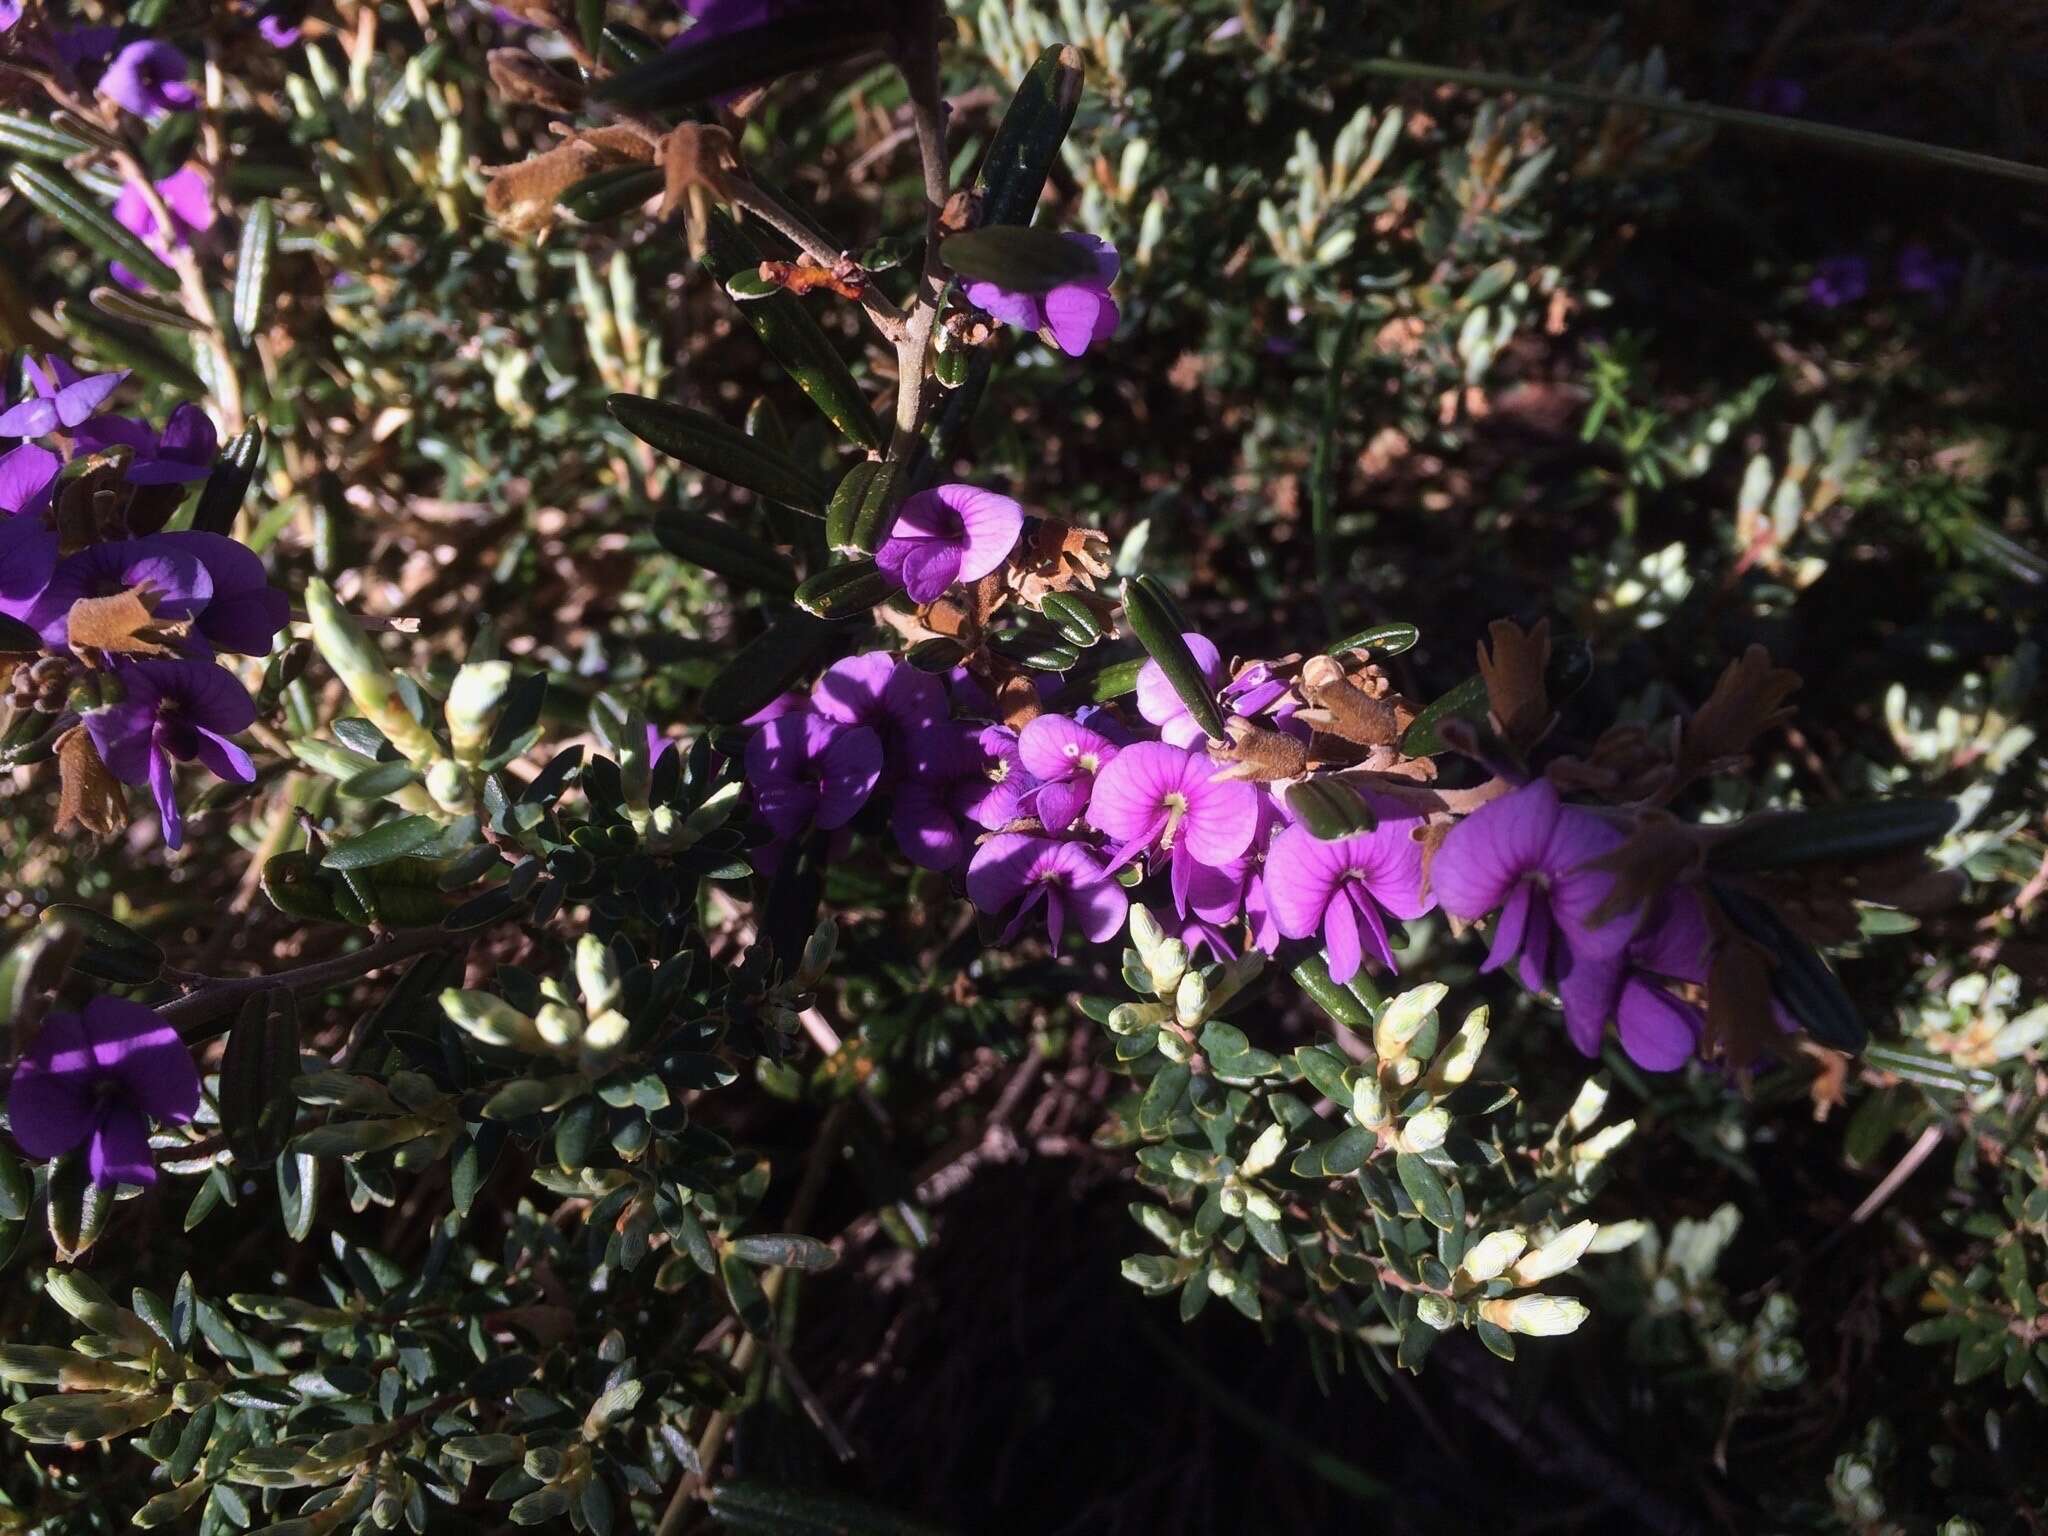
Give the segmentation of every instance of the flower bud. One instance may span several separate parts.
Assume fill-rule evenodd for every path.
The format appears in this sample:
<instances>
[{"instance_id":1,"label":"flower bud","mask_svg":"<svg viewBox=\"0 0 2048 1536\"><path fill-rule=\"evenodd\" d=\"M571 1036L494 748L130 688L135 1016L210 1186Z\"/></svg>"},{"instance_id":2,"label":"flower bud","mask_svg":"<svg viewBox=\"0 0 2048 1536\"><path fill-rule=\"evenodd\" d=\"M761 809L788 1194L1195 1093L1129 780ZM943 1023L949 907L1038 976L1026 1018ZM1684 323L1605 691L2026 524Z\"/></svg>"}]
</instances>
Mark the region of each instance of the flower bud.
<instances>
[{"instance_id":1,"label":"flower bud","mask_svg":"<svg viewBox=\"0 0 2048 1536\"><path fill-rule=\"evenodd\" d=\"M466 767L475 768L482 760L498 711L512 678L511 663L502 660L467 663L458 671L449 690L445 711L454 758Z\"/></svg>"},{"instance_id":2,"label":"flower bud","mask_svg":"<svg viewBox=\"0 0 2048 1536\"><path fill-rule=\"evenodd\" d=\"M1522 1259L1514 1268L1513 1277L1517 1284L1528 1285L1537 1284L1575 1266L1592 1241L1598 1229L1596 1222L1584 1220L1567 1228Z\"/></svg>"},{"instance_id":3,"label":"flower bud","mask_svg":"<svg viewBox=\"0 0 2048 1536\"><path fill-rule=\"evenodd\" d=\"M1209 997L1209 988L1206 980L1200 972L1190 970L1181 977L1175 992L1175 1017L1184 1028L1193 1028L1201 1023L1207 1012Z\"/></svg>"},{"instance_id":4,"label":"flower bud","mask_svg":"<svg viewBox=\"0 0 2048 1536\"><path fill-rule=\"evenodd\" d=\"M575 953L575 972L585 1011L593 1015L611 1008L618 998L620 987L620 978L610 946L593 934L585 933L578 941Z\"/></svg>"},{"instance_id":5,"label":"flower bud","mask_svg":"<svg viewBox=\"0 0 2048 1536\"><path fill-rule=\"evenodd\" d=\"M1574 1332L1589 1314L1585 1305L1573 1298L1542 1295L1527 1295L1497 1299L1481 1303L1479 1310L1484 1319L1510 1332L1537 1337L1565 1335Z\"/></svg>"},{"instance_id":6,"label":"flower bud","mask_svg":"<svg viewBox=\"0 0 2048 1536\"><path fill-rule=\"evenodd\" d=\"M486 1044L532 1052L544 1050L544 1044L534 1020L494 993L450 988L443 991L440 1000L444 1013L457 1027Z\"/></svg>"},{"instance_id":7,"label":"flower bud","mask_svg":"<svg viewBox=\"0 0 2048 1536\"><path fill-rule=\"evenodd\" d=\"M1494 1279L1519 1258L1527 1247L1527 1238L1521 1233L1510 1229L1492 1233L1472 1245L1467 1251L1459 1267L1463 1275L1476 1283L1483 1283Z\"/></svg>"},{"instance_id":8,"label":"flower bud","mask_svg":"<svg viewBox=\"0 0 2048 1536\"><path fill-rule=\"evenodd\" d=\"M1286 1127L1276 1123L1267 1127L1252 1143L1241 1166L1241 1172L1247 1176L1256 1176L1270 1169L1285 1151L1287 1140Z\"/></svg>"},{"instance_id":9,"label":"flower bud","mask_svg":"<svg viewBox=\"0 0 2048 1536\"><path fill-rule=\"evenodd\" d=\"M426 776L426 787L430 796L438 807L451 813L462 814L467 812L471 804L468 776L460 765L446 758L438 758L429 766Z\"/></svg>"},{"instance_id":10,"label":"flower bud","mask_svg":"<svg viewBox=\"0 0 2048 1536\"><path fill-rule=\"evenodd\" d=\"M1405 1055L1405 1047L1421 1030L1424 1024L1448 993L1448 987L1441 983L1430 983L1405 991L1389 1001L1381 1011L1374 1028L1374 1046L1383 1060L1396 1060Z\"/></svg>"},{"instance_id":11,"label":"flower bud","mask_svg":"<svg viewBox=\"0 0 2048 1536\"><path fill-rule=\"evenodd\" d=\"M584 1033L587 1021L581 1011L561 1003L551 1001L544 1004L533 1020L540 1038L550 1047L565 1047L576 1043Z\"/></svg>"},{"instance_id":12,"label":"flower bud","mask_svg":"<svg viewBox=\"0 0 2048 1536\"><path fill-rule=\"evenodd\" d=\"M1451 1086L1462 1084L1470 1078L1489 1036L1489 1010L1482 1004L1469 1014L1437 1060L1433 1070L1434 1077L1443 1084Z\"/></svg>"},{"instance_id":13,"label":"flower bud","mask_svg":"<svg viewBox=\"0 0 2048 1536\"><path fill-rule=\"evenodd\" d=\"M1151 956L1146 958L1146 967L1155 993L1162 997L1173 994L1187 971L1189 956L1185 945L1178 939L1168 938L1158 945Z\"/></svg>"},{"instance_id":14,"label":"flower bud","mask_svg":"<svg viewBox=\"0 0 2048 1536\"><path fill-rule=\"evenodd\" d=\"M1448 1133L1451 1123L1450 1113L1440 1106L1432 1106L1409 1119L1402 1128L1399 1140L1404 1150L1415 1152L1429 1151L1441 1145Z\"/></svg>"},{"instance_id":15,"label":"flower bud","mask_svg":"<svg viewBox=\"0 0 2048 1536\"><path fill-rule=\"evenodd\" d=\"M1368 1076L1359 1080L1353 1089L1353 1115L1359 1124L1369 1129L1377 1129L1389 1119L1384 1093L1376 1077Z\"/></svg>"},{"instance_id":16,"label":"flower bud","mask_svg":"<svg viewBox=\"0 0 2048 1536\"><path fill-rule=\"evenodd\" d=\"M1454 1325L1457 1315L1456 1305L1446 1297L1434 1294L1424 1294L1417 1298L1417 1319L1435 1331L1442 1332Z\"/></svg>"}]
</instances>

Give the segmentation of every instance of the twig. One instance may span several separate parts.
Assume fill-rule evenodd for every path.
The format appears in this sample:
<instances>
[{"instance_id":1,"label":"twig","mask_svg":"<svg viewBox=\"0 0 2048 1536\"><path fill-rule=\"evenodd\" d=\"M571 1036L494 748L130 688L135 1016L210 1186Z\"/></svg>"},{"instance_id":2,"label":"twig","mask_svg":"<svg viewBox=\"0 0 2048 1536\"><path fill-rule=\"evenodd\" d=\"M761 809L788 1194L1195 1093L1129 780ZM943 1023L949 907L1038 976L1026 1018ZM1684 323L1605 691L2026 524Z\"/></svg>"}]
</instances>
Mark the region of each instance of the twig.
<instances>
[{"instance_id":1,"label":"twig","mask_svg":"<svg viewBox=\"0 0 2048 1536\"><path fill-rule=\"evenodd\" d=\"M1853 1211L1849 1219L1851 1225L1860 1225L1877 1212L1930 1156L1942 1139L1942 1126L1931 1123L1886 1176Z\"/></svg>"},{"instance_id":2,"label":"twig","mask_svg":"<svg viewBox=\"0 0 2048 1536\"><path fill-rule=\"evenodd\" d=\"M813 263L829 269L838 262L842 253L831 248L795 214L757 184L736 175L721 179L717 195L736 207L765 221L797 246ZM863 287L860 302L884 337L900 347L908 333L906 318L902 310L870 284Z\"/></svg>"},{"instance_id":3,"label":"twig","mask_svg":"<svg viewBox=\"0 0 2048 1536\"><path fill-rule=\"evenodd\" d=\"M219 1032L205 1027L237 1009L241 1000L251 994L277 989L304 992L356 978L411 956L462 942L464 936L438 927L397 932L360 950L287 971L247 977L213 979L186 996L158 1006L156 1012L180 1029L181 1038L190 1043Z\"/></svg>"},{"instance_id":4,"label":"twig","mask_svg":"<svg viewBox=\"0 0 2048 1536\"><path fill-rule=\"evenodd\" d=\"M780 1341L771 1335L761 1337L761 1345L804 1411L840 1462L849 1462L855 1459L855 1449L838 1426L831 1418L824 1405L802 1375Z\"/></svg>"}]
</instances>

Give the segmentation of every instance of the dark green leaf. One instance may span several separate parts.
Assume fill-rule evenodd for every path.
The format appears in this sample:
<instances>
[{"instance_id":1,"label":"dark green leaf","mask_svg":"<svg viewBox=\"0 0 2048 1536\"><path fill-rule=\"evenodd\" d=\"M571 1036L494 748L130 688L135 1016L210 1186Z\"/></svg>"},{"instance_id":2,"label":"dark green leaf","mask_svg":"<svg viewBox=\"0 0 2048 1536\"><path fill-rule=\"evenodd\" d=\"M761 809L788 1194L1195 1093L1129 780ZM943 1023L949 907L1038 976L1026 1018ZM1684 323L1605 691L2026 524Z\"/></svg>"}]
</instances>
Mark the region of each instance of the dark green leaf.
<instances>
[{"instance_id":1,"label":"dark green leaf","mask_svg":"<svg viewBox=\"0 0 2048 1536\"><path fill-rule=\"evenodd\" d=\"M1132 632L1161 670L1196 722L1213 741L1225 740L1224 722L1208 684L1183 635L1171 603L1149 578L1138 576L1125 581L1123 593L1124 610Z\"/></svg>"},{"instance_id":2,"label":"dark green leaf","mask_svg":"<svg viewBox=\"0 0 2048 1536\"><path fill-rule=\"evenodd\" d=\"M1352 650L1369 653L1376 657L1391 657L1403 654L1419 642L1420 629L1412 623L1395 621L1370 626L1340 640L1329 647L1327 653L1333 655Z\"/></svg>"},{"instance_id":3,"label":"dark green leaf","mask_svg":"<svg viewBox=\"0 0 2048 1536\"><path fill-rule=\"evenodd\" d=\"M1089 247L1046 228L996 224L949 237L940 245L941 256L947 267L965 279L991 282L1006 290L1040 294L1063 284L1089 277L1096 269L1095 259Z\"/></svg>"},{"instance_id":4,"label":"dark green leaf","mask_svg":"<svg viewBox=\"0 0 2048 1536\"><path fill-rule=\"evenodd\" d=\"M271 289L279 225L270 199L257 199L249 211L242 230L233 295L232 312L236 330L245 345L251 342L262 325Z\"/></svg>"},{"instance_id":5,"label":"dark green leaf","mask_svg":"<svg viewBox=\"0 0 2048 1536\"><path fill-rule=\"evenodd\" d=\"M331 845L321 862L324 868L336 870L358 870L382 865L415 852L436 839L442 831L442 823L433 817L425 815L409 815L382 824L369 831Z\"/></svg>"},{"instance_id":6,"label":"dark green leaf","mask_svg":"<svg viewBox=\"0 0 2048 1536\"><path fill-rule=\"evenodd\" d=\"M829 1269L838 1261L838 1253L827 1244L811 1237L795 1234L764 1234L734 1238L728 1246L728 1251L743 1262L764 1267L781 1267L809 1271Z\"/></svg>"},{"instance_id":7,"label":"dark green leaf","mask_svg":"<svg viewBox=\"0 0 2048 1536\"><path fill-rule=\"evenodd\" d=\"M1773 960L1772 992L1818 1043L1851 1052L1860 1051L1869 1039L1866 1025L1834 974L1811 945L1794 932L1772 906L1718 880L1708 882L1713 897L1738 930L1768 951Z\"/></svg>"},{"instance_id":8,"label":"dark green leaf","mask_svg":"<svg viewBox=\"0 0 2048 1536\"><path fill-rule=\"evenodd\" d=\"M830 567L807 580L797 589L795 600L799 608L819 619L840 620L861 617L902 590L899 580L880 569L871 558L849 560Z\"/></svg>"},{"instance_id":9,"label":"dark green leaf","mask_svg":"<svg viewBox=\"0 0 2048 1536\"><path fill-rule=\"evenodd\" d=\"M54 929L60 927L75 931L81 938L70 965L81 974L118 985L139 986L155 980L161 972L164 958L160 945L109 916L86 907L67 903L54 903L44 908L38 919L39 926Z\"/></svg>"},{"instance_id":10,"label":"dark green leaf","mask_svg":"<svg viewBox=\"0 0 2048 1536\"><path fill-rule=\"evenodd\" d=\"M1403 1152L1396 1155L1395 1163L1397 1178L1424 1218L1436 1227L1447 1229L1457 1220L1450 1193L1441 1175L1419 1154Z\"/></svg>"},{"instance_id":11,"label":"dark green leaf","mask_svg":"<svg viewBox=\"0 0 2048 1536\"><path fill-rule=\"evenodd\" d=\"M1716 873L1742 873L1819 862L1856 862L1910 849L1923 848L1943 837L1956 820L1957 806L1947 800L1895 799L1852 804L1829 804L1786 813L1769 813L1749 818L1709 845L1706 867Z\"/></svg>"},{"instance_id":12,"label":"dark green leaf","mask_svg":"<svg viewBox=\"0 0 2048 1536\"><path fill-rule=\"evenodd\" d=\"M825 648L834 633L834 626L807 613L792 612L777 620L765 632L742 648L733 660L706 687L699 704L705 718L715 724L734 724L759 710L798 680Z\"/></svg>"},{"instance_id":13,"label":"dark green leaf","mask_svg":"<svg viewBox=\"0 0 2048 1536\"><path fill-rule=\"evenodd\" d=\"M178 275L137 236L126 229L64 173L18 162L9 173L9 180L23 198L102 258L119 262L146 286L166 291L177 291Z\"/></svg>"},{"instance_id":14,"label":"dark green leaf","mask_svg":"<svg viewBox=\"0 0 2048 1536\"><path fill-rule=\"evenodd\" d=\"M262 422L256 421L228 441L209 475L195 507L190 526L196 531L229 534L259 467L266 443L266 431Z\"/></svg>"},{"instance_id":15,"label":"dark green leaf","mask_svg":"<svg viewBox=\"0 0 2048 1536\"><path fill-rule=\"evenodd\" d=\"M1290 786L1285 796L1288 807L1297 821L1319 840L1332 841L1371 831L1377 824L1377 817L1361 794L1347 785L1326 777L1302 781Z\"/></svg>"},{"instance_id":16,"label":"dark green leaf","mask_svg":"<svg viewBox=\"0 0 2048 1536\"><path fill-rule=\"evenodd\" d=\"M984 225L1027 225L1036 210L1044 184L1074 118L1085 83L1085 60L1077 48L1064 44L1045 49L1021 82L990 143L978 179Z\"/></svg>"},{"instance_id":17,"label":"dark green leaf","mask_svg":"<svg viewBox=\"0 0 2048 1536\"><path fill-rule=\"evenodd\" d=\"M675 110L772 81L782 76L843 60L880 45L883 39L872 9L866 5L839 3L810 6L799 26L778 19L666 52L595 84L591 96L629 111Z\"/></svg>"},{"instance_id":18,"label":"dark green leaf","mask_svg":"<svg viewBox=\"0 0 2048 1536\"><path fill-rule=\"evenodd\" d=\"M786 599L796 589L797 577L789 562L777 549L719 520L705 516L666 509L657 518L654 531L657 539L670 554L721 576L738 589L756 591Z\"/></svg>"},{"instance_id":19,"label":"dark green leaf","mask_svg":"<svg viewBox=\"0 0 2048 1536\"><path fill-rule=\"evenodd\" d=\"M608 412L632 433L669 456L773 500L814 515L823 515L828 491L811 471L742 432L704 413L642 396L614 394L606 400Z\"/></svg>"}]
</instances>

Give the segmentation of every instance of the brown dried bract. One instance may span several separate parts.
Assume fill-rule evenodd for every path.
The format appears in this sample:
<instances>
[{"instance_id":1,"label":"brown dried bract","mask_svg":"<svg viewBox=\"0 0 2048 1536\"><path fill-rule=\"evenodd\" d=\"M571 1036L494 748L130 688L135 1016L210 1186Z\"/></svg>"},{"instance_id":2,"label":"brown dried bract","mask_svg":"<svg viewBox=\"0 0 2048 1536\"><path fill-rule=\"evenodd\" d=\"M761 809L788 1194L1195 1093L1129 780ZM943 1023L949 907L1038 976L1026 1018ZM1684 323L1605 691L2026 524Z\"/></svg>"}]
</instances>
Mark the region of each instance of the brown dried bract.
<instances>
[{"instance_id":1,"label":"brown dried bract","mask_svg":"<svg viewBox=\"0 0 2048 1536\"><path fill-rule=\"evenodd\" d=\"M1705 903L1716 938L1707 987L1706 1022L1700 1050L1704 1059L1724 1061L1743 1077L1768 1055L1782 1048L1784 1038L1773 1015L1771 977L1774 961L1762 946L1735 931L1711 900Z\"/></svg>"},{"instance_id":2,"label":"brown dried bract","mask_svg":"<svg viewBox=\"0 0 2048 1536\"><path fill-rule=\"evenodd\" d=\"M79 599L72 605L67 618L67 641L73 651L83 655L99 653L133 656L164 656L175 654L170 643L190 628L186 620L159 620L154 610L155 591L146 583L109 596Z\"/></svg>"},{"instance_id":3,"label":"brown dried bract","mask_svg":"<svg viewBox=\"0 0 2048 1536\"><path fill-rule=\"evenodd\" d=\"M664 172L664 191L659 215L669 218L698 188L724 199L733 180L742 175L733 138L724 128L711 124L686 123L676 126L659 143L659 160Z\"/></svg>"},{"instance_id":4,"label":"brown dried bract","mask_svg":"<svg viewBox=\"0 0 2048 1536\"><path fill-rule=\"evenodd\" d=\"M550 67L522 48L496 48L487 53L487 67L494 87L502 99L511 104L534 105L553 112L569 114L582 110L586 90L581 82Z\"/></svg>"},{"instance_id":5,"label":"brown dried bract","mask_svg":"<svg viewBox=\"0 0 2048 1536\"><path fill-rule=\"evenodd\" d=\"M608 127L585 132L542 154L515 164L487 169L486 209L509 230L519 234L545 231L555 222L558 198L580 182L604 170L632 164L650 165L656 162L656 146L644 133L629 127Z\"/></svg>"},{"instance_id":6,"label":"brown dried bract","mask_svg":"<svg viewBox=\"0 0 2048 1536\"><path fill-rule=\"evenodd\" d=\"M1297 716L1317 729L1358 745L1375 748L1396 746L1416 715L1413 707L1386 686L1384 674L1370 667L1356 682L1334 658L1319 655L1308 658L1302 665L1298 688L1313 707Z\"/></svg>"},{"instance_id":7,"label":"brown dried bract","mask_svg":"<svg viewBox=\"0 0 2048 1536\"><path fill-rule=\"evenodd\" d=\"M1275 782L1301 777L1308 769L1308 746L1297 738L1262 727L1240 716L1233 716L1225 723L1230 745L1209 747L1209 757L1227 765L1216 777L1220 779L1253 782Z\"/></svg>"},{"instance_id":8,"label":"brown dried bract","mask_svg":"<svg viewBox=\"0 0 2048 1536\"><path fill-rule=\"evenodd\" d=\"M1545 776L1562 792L1589 791L1611 801L1627 803L1668 800L1674 781L1677 722L1656 731L1639 723L1616 725L1603 732L1586 758L1563 756L1546 765Z\"/></svg>"},{"instance_id":9,"label":"brown dried bract","mask_svg":"<svg viewBox=\"0 0 2048 1536\"><path fill-rule=\"evenodd\" d=\"M1549 619L1541 620L1528 632L1505 618L1489 625L1490 647L1482 643L1477 649L1479 670L1486 685L1492 722L1497 732L1520 748L1532 745L1548 730L1553 717L1543 680L1550 654Z\"/></svg>"},{"instance_id":10,"label":"brown dried bract","mask_svg":"<svg viewBox=\"0 0 2048 1536\"><path fill-rule=\"evenodd\" d=\"M60 778L60 797L55 830L62 832L75 822L96 835L109 838L123 829L128 821L124 789L107 768L85 728L81 724L67 731L54 743Z\"/></svg>"},{"instance_id":11,"label":"brown dried bract","mask_svg":"<svg viewBox=\"0 0 2048 1536\"><path fill-rule=\"evenodd\" d=\"M1093 591L1096 583L1112 572L1107 536L1097 530L1082 528L1054 518L1039 518L1013 559L1015 594L1026 604L1034 607L1044 596L1056 592Z\"/></svg>"},{"instance_id":12,"label":"brown dried bract","mask_svg":"<svg viewBox=\"0 0 2048 1536\"><path fill-rule=\"evenodd\" d=\"M1709 697L1682 730L1675 788L1695 777L1741 763L1757 736L1791 718L1793 713L1784 703L1801 684L1799 674L1773 665L1766 649L1754 644L1724 670Z\"/></svg>"}]
</instances>

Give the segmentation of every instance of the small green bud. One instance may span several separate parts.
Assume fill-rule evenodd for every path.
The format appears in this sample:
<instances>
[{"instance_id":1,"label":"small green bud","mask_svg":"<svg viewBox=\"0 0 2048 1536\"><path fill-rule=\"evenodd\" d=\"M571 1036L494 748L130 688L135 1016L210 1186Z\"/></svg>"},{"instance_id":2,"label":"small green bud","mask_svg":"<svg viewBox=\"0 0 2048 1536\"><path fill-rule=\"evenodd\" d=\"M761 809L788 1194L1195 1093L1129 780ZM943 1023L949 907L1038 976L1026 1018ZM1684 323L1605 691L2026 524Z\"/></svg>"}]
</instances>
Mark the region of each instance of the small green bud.
<instances>
[{"instance_id":1,"label":"small green bud","mask_svg":"<svg viewBox=\"0 0 2048 1536\"><path fill-rule=\"evenodd\" d=\"M1576 1331L1590 1313L1584 1304L1572 1298L1537 1294L1503 1298L1481 1303L1479 1310L1483 1318L1512 1333L1538 1337L1566 1335Z\"/></svg>"},{"instance_id":2,"label":"small green bud","mask_svg":"<svg viewBox=\"0 0 2048 1536\"><path fill-rule=\"evenodd\" d=\"M1450 1299L1436 1294L1424 1294L1417 1299L1417 1316L1420 1321L1435 1331L1442 1332L1453 1326L1457 1316L1457 1307Z\"/></svg>"},{"instance_id":3,"label":"small green bud","mask_svg":"<svg viewBox=\"0 0 2048 1536\"><path fill-rule=\"evenodd\" d=\"M1186 947L1179 939L1164 939L1146 959L1146 967L1156 995L1163 997L1174 995L1188 967L1189 957Z\"/></svg>"},{"instance_id":4,"label":"small green bud","mask_svg":"<svg viewBox=\"0 0 2048 1536\"><path fill-rule=\"evenodd\" d=\"M1482 1005L1469 1014L1434 1064L1433 1075L1438 1081L1448 1086L1456 1086L1470 1079L1489 1036L1488 1009Z\"/></svg>"},{"instance_id":5,"label":"small green bud","mask_svg":"<svg viewBox=\"0 0 2048 1536\"><path fill-rule=\"evenodd\" d=\"M1609 1086L1603 1075L1596 1074L1583 1084L1565 1118L1565 1126L1575 1134L1588 1129L1603 1114L1609 1093Z\"/></svg>"},{"instance_id":6,"label":"small green bud","mask_svg":"<svg viewBox=\"0 0 2048 1536\"><path fill-rule=\"evenodd\" d=\"M475 768L482 760L496 717L512 677L511 663L501 660L466 663L457 673L449 690L445 711L454 758L466 767Z\"/></svg>"},{"instance_id":7,"label":"small green bud","mask_svg":"<svg viewBox=\"0 0 2048 1536\"><path fill-rule=\"evenodd\" d=\"M1596 1222L1584 1220L1566 1229L1523 1258L1515 1266L1512 1273L1517 1284L1534 1285L1574 1267L1590 1245L1598 1229Z\"/></svg>"},{"instance_id":8,"label":"small green bud","mask_svg":"<svg viewBox=\"0 0 2048 1536\"><path fill-rule=\"evenodd\" d=\"M436 805L445 811L458 815L467 813L473 803L468 774L457 762L444 758L437 758L428 767L425 780L428 793Z\"/></svg>"},{"instance_id":9,"label":"small green bud","mask_svg":"<svg viewBox=\"0 0 2048 1536\"><path fill-rule=\"evenodd\" d=\"M539 1036L549 1047L562 1048L574 1045L583 1037L586 1027L586 1018L580 1009L552 1001L542 1005L534 1021Z\"/></svg>"},{"instance_id":10,"label":"small green bud","mask_svg":"<svg viewBox=\"0 0 2048 1536\"><path fill-rule=\"evenodd\" d=\"M835 954L838 930L835 921L829 917L821 921L807 942L800 961L797 979L807 990L814 987L825 975Z\"/></svg>"},{"instance_id":11,"label":"small green bud","mask_svg":"<svg viewBox=\"0 0 2048 1536\"><path fill-rule=\"evenodd\" d=\"M1631 1119L1605 1128L1572 1148L1570 1154L1573 1166L1583 1174L1594 1169L1634 1133L1635 1122Z\"/></svg>"},{"instance_id":12,"label":"small green bud","mask_svg":"<svg viewBox=\"0 0 2048 1536\"><path fill-rule=\"evenodd\" d=\"M1209 986L1201 972L1191 970L1182 975L1175 991L1175 1017L1184 1028L1194 1029L1206 1018L1209 1002Z\"/></svg>"},{"instance_id":13,"label":"small green bud","mask_svg":"<svg viewBox=\"0 0 2048 1536\"><path fill-rule=\"evenodd\" d=\"M306 605L317 647L363 713L408 761L425 771L440 758L440 749L431 732L411 715L397 695L397 679L361 626L342 608L328 584L315 577L306 584Z\"/></svg>"},{"instance_id":14,"label":"small green bud","mask_svg":"<svg viewBox=\"0 0 2048 1536\"><path fill-rule=\"evenodd\" d=\"M596 1056L606 1056L619 1049L624 1043L631 1029L631 1022L619 1009L607 1009L591 1018L579 1044L586 1053Z\"/></svg>"},{"instance_id":15,"label":"small green bud","mask_svg":"<svg viewBox=\"0 0 2048 1536\"><path fill-rule=\"evenodd\" d=\"M1600 1226L1588 1247L1589 1253L1608 1254L1624 1251L1640 1242L1650 1229L1647 1223L1636 1218Z\"/></svg>"}]
</instances>

